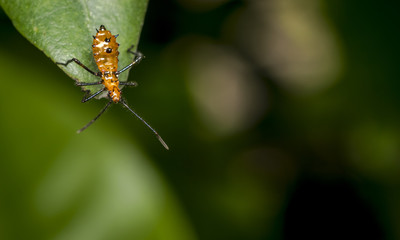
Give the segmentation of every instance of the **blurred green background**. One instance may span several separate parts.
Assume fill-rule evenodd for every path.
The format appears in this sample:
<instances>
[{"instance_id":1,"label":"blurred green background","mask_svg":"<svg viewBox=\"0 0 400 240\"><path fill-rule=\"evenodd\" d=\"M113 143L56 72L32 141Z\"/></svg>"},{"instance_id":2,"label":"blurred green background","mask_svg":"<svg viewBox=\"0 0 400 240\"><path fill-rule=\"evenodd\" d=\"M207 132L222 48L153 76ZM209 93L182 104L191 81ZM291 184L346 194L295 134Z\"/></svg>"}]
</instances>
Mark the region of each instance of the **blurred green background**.
<instances>
[{"instance_id":1,"label":"blurred green background","mask_svg":"<svg viewBox=\"0 0 400 240\"><path fill-rule=\"evenodd\" d=\"M2 90L0 96L0 239L147 239L210 239L400 239L400 68L398 62L400 47L398 4L372 1L268 0L150 0L139 48L147 56L143 62L131 71L129 78L139 83L139 87L123 91L130 105L160 133L172 150L166 151L144 125L119 106L114 106L84 133L77 135L76 131L94 117L105 103L105 99L81 104L82 93L60 69L18 33L4 13L0 12L0 63Z\"/></svg>"}]
</instances>

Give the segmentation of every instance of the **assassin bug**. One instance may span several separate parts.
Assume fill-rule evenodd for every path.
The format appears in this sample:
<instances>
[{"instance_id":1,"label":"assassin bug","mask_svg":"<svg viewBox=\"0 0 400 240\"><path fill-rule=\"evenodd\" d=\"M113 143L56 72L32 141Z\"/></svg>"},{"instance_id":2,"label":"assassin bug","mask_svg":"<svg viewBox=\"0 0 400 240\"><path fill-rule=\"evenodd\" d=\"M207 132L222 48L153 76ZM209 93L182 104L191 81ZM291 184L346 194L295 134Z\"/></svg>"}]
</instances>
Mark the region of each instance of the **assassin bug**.
<instances>
[{"instance_id":1,"label":"assassin bug","mask_svg":"<svg viewBox=\"0 0 400 240\"><path fill-rule=\"evenodd\" d=\"M133 45L127 51L135 56L132 62L120 70L118 70L118 56L119 54L118 49L119 45L116 41L117 35L112 35L102 24L94 37L93 35L93 42L92 46L93 56L100 72L95 72L91 70L83 64L78 59L73 58L64 63L60 62L55 63L66 67L69 63L74 62L93 75L101 78L101 81L90 83L80 82L76 81L76 86L104 85L100 90L90 95L87 92L81 102L86 102L97 96L107 90L109 101L99 114L81 129L77 131L79 133L83 131L96 121L106 110L112 103L120 103L132 113L148 127L156 136L161 143L167 150L169 149L167 145L160 136L148 123L129 107L124 99L121 95L121 90L118 85L127 86L136 86L136 82L119 82L118 78L119 74L129 69L140 62L144 56L139 52L132 52Z\"/></svg>"}]
</instances>

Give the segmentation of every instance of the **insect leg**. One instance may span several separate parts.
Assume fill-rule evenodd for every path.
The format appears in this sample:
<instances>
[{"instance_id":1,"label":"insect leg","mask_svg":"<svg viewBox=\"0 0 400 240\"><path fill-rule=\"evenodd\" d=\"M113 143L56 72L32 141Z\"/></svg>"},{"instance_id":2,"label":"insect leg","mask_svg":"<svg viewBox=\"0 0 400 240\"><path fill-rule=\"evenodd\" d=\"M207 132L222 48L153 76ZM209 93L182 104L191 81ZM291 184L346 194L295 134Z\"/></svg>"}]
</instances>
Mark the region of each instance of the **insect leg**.
<instances>
[{"instance_id":1,"label":"insect leg","mask_svg":"<svg viewBox=\"0 0 400 240\"><path fill-rule=\"evenodd\" d=\"M99 85L103 83L102 81L91 83L80 82L76 81L76 86L88 86L95 85Z\"/></svg>"},{"instance_id":2,"label":"insect leg","mask_svg":"<svg viewBox=\"0 0 400 240\"><path fill-rule=\"evenodd\" d=\"M141 117L134 111L128 106L124 99L121 98L120 103L132 113L148 127L156 136L160 142L164 147L165 149L169 150L169 148L165 142L157 132Z\"/></svg>"},{"instance_id":3,"label":"insect leg","mask_svg":"<svg viewBox=\"0 0 400 240\"><path fill-rule=\"evenodd\" d=\"M110 100L106 105L100 112L98 115L82 128L77 131L77 133L81 133L83 131L96 121L106 110L110 105L112 102L112 100Z\"/></svg>"},{"instance_id":4,"label":"insect leg","mask_svg":"<svg viewBox=\"0 0 400 240\"><path fill-rule=\"evenodd\" d=\"M131 63L125 67L120 70L116 72L117 75L127 70L133 66L139 63L144 57L144 55L143 54L139 52L134 52L130 50L133 48L133 44L128 50L128 52L134 54L135 56L135 57Z\"/></svg>"},{"instance_id":5,"label":"insect leg","mask_svg":"<svg viewBox=\"0 0 400 240\"><path fill-rule=\"evenodd\" d=\"M64 63L60 62L56 62L56 64L63 65L63 66L67 66L69 63L74 62L80 66L93 75L97 76L101 76L101 73L100 72L96 73L91 70L83 64L77 59L75 58L73 58Z\"/></svg>"},{"instance_id":6,"label":"insect leg","mask_svg":"<svg viewBox=\"0 0 400 240\"><path fill-rule=\"evenodd\" d=\"M83 98L81 102L84 103L90 100L95 97L101 93L106 89L104 88L101 89L95 93L89 96L88 95L87 93Z\"/></svg>"},{"instance_id":7,"label":"insect leg","mask_svg":"<svg viewBox=\"0 0 400 240\"><path fill-rule=\"evenodd\" d=\"M138 84L135 82L119 82L119 85L127 86L131 86L136 87Z\"/></svg>"},{"instance_id":8,"label":"insect leg","mask_svg":"<svg viewBox=\"0 0 400 240\"><path fill-rule=\"evenodd\" d=\"M134 47L134 45L131 45L127 51L128 52L136 56L141 55L141 53L139 52L133 52L132 50Z\"/></svg>"}]
</instances>

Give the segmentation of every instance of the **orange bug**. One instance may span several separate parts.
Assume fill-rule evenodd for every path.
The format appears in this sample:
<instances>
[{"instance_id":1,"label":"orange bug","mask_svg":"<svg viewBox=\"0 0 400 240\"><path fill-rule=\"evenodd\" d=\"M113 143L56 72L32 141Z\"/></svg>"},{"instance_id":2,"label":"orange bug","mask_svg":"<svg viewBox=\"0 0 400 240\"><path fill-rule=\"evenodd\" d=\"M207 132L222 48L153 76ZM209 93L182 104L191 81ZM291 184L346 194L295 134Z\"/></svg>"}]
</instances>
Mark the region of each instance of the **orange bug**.
<instances>
[{"instance_id":1,"label":"orange bug","mask_svg":"<svg viewBox=\"0 0 400 240\"><path fill-rule=\"evenodd\" d=\"M102 24L99 30L96 29L97 33L93 40L92 49L94 58L100 72L95 72L91 70L83 64L78 59L73 58L64 63L60 62L55 63L65 66L72 62L74 62L90 73L101 78L101 81L90 83L80 82L76 82L76 86L104 85L104 87L91 95L87 93L82 100L82 102L86 102L97 96L104 91L108 91L108 97L110 100L97 116L77 132L79 133L86 129L100 117L112 103L120 103L132 113L148 127L156 136L161 143L167 150L169 149L167 145L160 136L148 123L129 107L124 99L121 95L121 90L118 85L129 86L136 86L136 82L119 82L118 78L119 74L129 69L133 66L137 64L142 60L143 56L140 52L132 52L133 45L127 51L135 56L132 62L120 70L118 70L118 56L119 54L118 49L119 45L116 41L117 35L112 35Z\"/></svg>"}]
</instances>

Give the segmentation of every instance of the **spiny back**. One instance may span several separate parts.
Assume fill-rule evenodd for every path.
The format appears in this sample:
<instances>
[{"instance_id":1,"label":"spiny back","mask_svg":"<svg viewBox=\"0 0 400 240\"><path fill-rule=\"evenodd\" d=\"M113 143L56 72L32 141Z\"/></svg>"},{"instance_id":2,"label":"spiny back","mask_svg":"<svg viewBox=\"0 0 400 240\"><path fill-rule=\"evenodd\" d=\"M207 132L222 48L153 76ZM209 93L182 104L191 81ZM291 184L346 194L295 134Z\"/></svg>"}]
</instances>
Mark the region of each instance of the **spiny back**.
<instances>
[{"instance_id":1,"label":"spiny back","mask_svg":"<svg viewBox=\"0 0 400 240\"><path fill-rule=\"evenodd\" d=\"M111 73L117 71L118 67L118 56L119 54L118 49L119 45L116 41L116 36L112 35L110 31L106 30L106 29L102 24L99 30L94 38L92 47L93 55L99 70L103 73L107 71Z\"/></svg>"}]
</instances>

